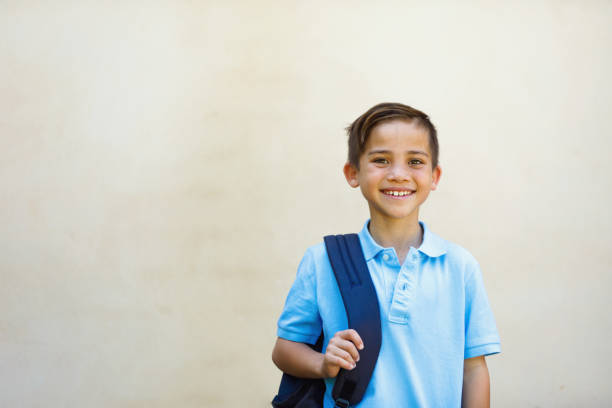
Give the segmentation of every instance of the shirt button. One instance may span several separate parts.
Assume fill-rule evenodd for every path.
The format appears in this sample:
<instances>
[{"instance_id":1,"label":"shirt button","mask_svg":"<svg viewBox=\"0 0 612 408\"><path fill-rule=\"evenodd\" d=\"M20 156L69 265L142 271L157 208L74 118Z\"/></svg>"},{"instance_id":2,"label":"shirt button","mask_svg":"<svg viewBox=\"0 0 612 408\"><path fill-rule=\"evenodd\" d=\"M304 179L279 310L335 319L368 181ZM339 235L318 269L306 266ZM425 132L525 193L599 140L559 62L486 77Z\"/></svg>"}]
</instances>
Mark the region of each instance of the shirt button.
<instances>
[{"instance_id":1,"label":"shirt button","mask_svg":"<svg viewBox=\"0 0 612 408\"><path fill-rule=\"evenodd\" d=\"M383 256L383 260L386 261L390 260L389 259L389 255L388 254L384 254Z\"/></svg>"}]
</instances>

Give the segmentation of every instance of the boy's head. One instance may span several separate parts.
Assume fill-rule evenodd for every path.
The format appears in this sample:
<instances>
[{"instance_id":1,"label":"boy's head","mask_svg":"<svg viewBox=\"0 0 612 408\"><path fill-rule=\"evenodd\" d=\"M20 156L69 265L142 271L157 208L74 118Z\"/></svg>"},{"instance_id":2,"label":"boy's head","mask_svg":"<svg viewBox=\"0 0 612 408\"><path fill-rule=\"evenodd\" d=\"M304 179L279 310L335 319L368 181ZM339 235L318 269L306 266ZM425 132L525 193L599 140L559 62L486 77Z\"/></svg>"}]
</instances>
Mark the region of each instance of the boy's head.
<instances>
[{"instance_id":1,"label":"boy's head","mask_svg":"<svg viewBox=\"0 0 612 408\"><path fill-rule=\"evenodd\" d=\"M348 139L348 162L359 170L359 160L364 151L368 139L373 128L381 123L392 120L401 120L410 121L422 127L427 131L429 138L429 148L431 155L431 160L432 168L436 168L438 164L439 148L436 129L426 114L409 106L398 103L380 103L370 109L355 120L352 124L347 127Z\"/></svg>"},{"instance_id":2,"label":"boy's head","mask_svg":"<svg viewBox=\"0 0 612 408\"><path fill-rule=\"evenodd\" d=\"M349 160L344 166L344 174L349 185L354 188L359 187L370 208L371 219L405 220L417 222L419 206L427 199L430 192L436 189L442 171L438 163L438 142L435 128L426 114L408 106L396 103L384 103L375 106L361 116L347 128L349 135Z\"/></svg>"}]
</instances>

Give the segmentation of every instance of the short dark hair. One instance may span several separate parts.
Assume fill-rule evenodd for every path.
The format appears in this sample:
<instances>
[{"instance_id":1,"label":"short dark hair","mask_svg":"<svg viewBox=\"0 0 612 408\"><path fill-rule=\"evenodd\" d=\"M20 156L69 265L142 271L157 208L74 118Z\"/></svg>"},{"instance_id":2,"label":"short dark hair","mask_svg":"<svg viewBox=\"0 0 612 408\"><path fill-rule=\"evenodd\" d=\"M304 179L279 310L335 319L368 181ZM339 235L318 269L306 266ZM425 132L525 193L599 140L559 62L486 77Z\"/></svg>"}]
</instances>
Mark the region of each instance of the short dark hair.
<instances>
[{"instance_id":1,"label":"short dark hair","mask_svg":"<svg viewBox=\"0 0 612 408\"><path fill-rule=\"evenodd\" d=\"M346 128L348 136L348 160L355 168L359 169L359 159L365 147L368 138L373 128L382 122L395 119L412 121L414 120L428 131L429 137L429 145L432 157L432 168L436 168L438 164L439 148L436 129L430 120L427 114L411 107L400 103L381 103L374 106L360 116Z\"/></svg>"}]
</instances>

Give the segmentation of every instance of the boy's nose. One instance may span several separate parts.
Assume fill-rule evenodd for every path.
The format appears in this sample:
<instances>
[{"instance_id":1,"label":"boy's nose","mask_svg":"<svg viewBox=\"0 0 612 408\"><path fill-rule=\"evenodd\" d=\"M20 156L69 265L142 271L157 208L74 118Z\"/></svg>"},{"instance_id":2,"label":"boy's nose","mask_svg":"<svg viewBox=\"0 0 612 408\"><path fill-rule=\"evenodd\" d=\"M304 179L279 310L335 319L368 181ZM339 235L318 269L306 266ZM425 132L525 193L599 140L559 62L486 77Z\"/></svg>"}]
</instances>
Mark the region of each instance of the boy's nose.
<instances>
[{"instance_id":1,"label":"boy's nose","mask_svg":"<svg viewBox=\"0 0 612 408\"><path fill-rule=\"evenodd\" d=\"M392 166L389 170L388 176L386 177L390 180L399 181L407 180L409 177L409 171L405 166L397 165L396 166Z\"/></svg>"}]
</instances>

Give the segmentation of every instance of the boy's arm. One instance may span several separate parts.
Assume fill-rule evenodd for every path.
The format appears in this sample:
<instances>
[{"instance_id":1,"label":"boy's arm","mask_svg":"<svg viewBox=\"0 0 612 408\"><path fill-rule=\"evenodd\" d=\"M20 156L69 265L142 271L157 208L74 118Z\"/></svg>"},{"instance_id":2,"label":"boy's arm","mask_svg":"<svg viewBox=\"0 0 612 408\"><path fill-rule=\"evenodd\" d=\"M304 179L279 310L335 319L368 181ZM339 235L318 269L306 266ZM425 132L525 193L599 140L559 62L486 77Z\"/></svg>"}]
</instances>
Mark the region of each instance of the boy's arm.
<instances>
[{"instance_id":1,"label":"boy's arm","mask_svg":"<svg viewBox=\"0 0 612 408\"><path fill-rule=\"evenodd\" d=\"M476 357L470 358L464 360L463 388L462 399L462 408L490 408L490 387L489 374L484 355Z\"/></svg>"},{"instance_id":2,"label":"boy's arm","mask_svg":"<svg viewBox=\"0 0 612 408\"><path fill-rule=\"evenodd\" d=\"M277 339L272 355L272 360L281 371L294 376L304 378L326 378L335 377L341 368L348 370L355 368L355 362L359 360L359 354L356 348L363 349L363 343L356 331L348 329L336 333L327 346L325 354L315 351L305 344L291 341L281 338Z\"/></svg>"},{"instance_id":3,"label":"boy's arm","mask_svg":"<svg viewBox=\"0 0 612 408\"><path fill-rule=\"evenodd\" d=\"M306 344L287 340L278 337L272 353L272 359L276 366L282 371L291 375L302 378L322 378L323 376L321 371L322 367L323 354L316 351L311 348Z\"/></svg>"}]
</instances>

